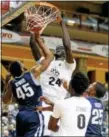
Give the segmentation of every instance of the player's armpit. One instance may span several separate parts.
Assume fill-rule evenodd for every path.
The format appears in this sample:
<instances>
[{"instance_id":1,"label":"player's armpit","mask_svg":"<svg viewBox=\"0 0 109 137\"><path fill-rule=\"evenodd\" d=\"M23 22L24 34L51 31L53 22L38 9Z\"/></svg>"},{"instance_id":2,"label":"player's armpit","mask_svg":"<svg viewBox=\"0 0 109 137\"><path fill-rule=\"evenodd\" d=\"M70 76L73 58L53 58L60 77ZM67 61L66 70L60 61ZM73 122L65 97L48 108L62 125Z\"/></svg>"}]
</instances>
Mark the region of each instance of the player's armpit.
<instances>
[{"instance_id":1,"label":"player's armpit","mask_svg":"<svg viewBox=\"0 0 109 137\"><path fill-rule=\"evenodd\" d=\"M59 126L57 124L59 120L60 119L57 119L51 116L48 124L48 129L54 132L57 132L59 128Z\"/></svg>"},{"instance_id":2,"label":"player's armpit","mask_svg":"<svg viewBox=\"0 0 109 137\"><path fill-rule=\"evenodd\" d=\"M6 88L6 92L3 96L2 99L4 104L9 104L12 100L13 95L12 92L12 88L10 83L9 81Z\"/></svg>"},{"instance_id":3,"label":"player's armpit","mask_svg":"<svg viewBox=\"0 0 109 137\"><path fill-rule=\"evenodd\" d=\"M73 72L76 68L76 61L77 60L73 59L73 63L69 63L66 61L65 60L65 64L67 68L72 70Z\"/></svg>"}]
</instances>

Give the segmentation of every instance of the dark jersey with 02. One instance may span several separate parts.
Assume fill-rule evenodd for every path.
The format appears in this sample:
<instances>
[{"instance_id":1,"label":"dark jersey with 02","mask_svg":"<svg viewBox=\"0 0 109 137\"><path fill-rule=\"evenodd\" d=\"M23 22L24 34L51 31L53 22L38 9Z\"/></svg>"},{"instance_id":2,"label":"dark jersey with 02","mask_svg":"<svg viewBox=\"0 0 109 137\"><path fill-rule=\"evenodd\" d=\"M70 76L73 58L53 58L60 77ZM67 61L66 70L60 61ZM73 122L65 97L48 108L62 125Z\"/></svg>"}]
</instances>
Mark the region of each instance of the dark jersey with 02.
<instances>
[{"instance_id":1,"label":"dark jersey with 02","mask_svg":"<svg viewBox=\"0 0 109 137\"><path fill-rule=\"evenodd\" d=\"M98 99L90 97L86 98L88 99L92 106L91 115L91 116L88 126L86 134L86 136L94 136L101 137L102 135L101 130L102 132L103 118L104 108L102 102Z\"/></svg>"},{"instance_id":2,"label":"dark jersey with 02","mask_svg":"<svg viewBox=\"0 0 109 137\"><path fill-rule=\"evenodd\" d=\"M39 101L39 97L42 96L42 91L41 87L38 83L36 84L33 80L31 75L30 72L27 72L25 73L21 76L20 77L16 77L15 79L11 81L13 96L14 96L17 102L20 106L24 106L28 108L31 108L41 105L41 102Z\"/></svg>"}]
</instances>

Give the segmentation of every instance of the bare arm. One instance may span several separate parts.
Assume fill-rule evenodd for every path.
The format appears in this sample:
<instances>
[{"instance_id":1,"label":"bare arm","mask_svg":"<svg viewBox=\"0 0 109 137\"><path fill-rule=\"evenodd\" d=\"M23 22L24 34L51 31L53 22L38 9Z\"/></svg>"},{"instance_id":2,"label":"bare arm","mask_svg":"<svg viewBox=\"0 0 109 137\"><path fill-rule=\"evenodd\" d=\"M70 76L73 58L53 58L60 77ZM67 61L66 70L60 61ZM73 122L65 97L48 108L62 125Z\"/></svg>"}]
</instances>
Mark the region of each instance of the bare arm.
<instances>
[{"instance_id":1,"label":"bare arm","mask_svg":"<svg viewBox=\"0 0 109 137\"><path fill-rule=\"evenodd\" d=\"M39 34L37 34L36 41L41 49L45 57L45 59L43 59L38 67L37 66L32 68L31 71L31 72L35 74L36 73L38 72L38 76L39 75L44 71L46 70L50 63L53 59L53 55L51 51L50 51L48 47L45 46L42 40L43 39L41 39Z\"/></svg>"},{"instance_id":2,"label":"bare arm","mask_svg":"<svg viewBox=\"0 0 109 137\"><path fill-rule=\"evenodd\" d=\"M58 123L59 119L61 119L61 115L62 111L61 108L62 108L60 103L59 102L54 104L52 116L51 116L49 121L48 128L49 129L55 132L57 132L59 128Z\"/></svg>"},{"instance_id":3,"label":"bare arm","mask_svg":"<svg viewBox=\"0 0 109 137\"><path fill-rule=\"evenodd\" d=\"M54 104L51 100L44 96L41 96L40 99L40 101L42 101L51 106L54 107Z\"/></svg>"},{"instance_id":4,"label":"bare arm","mask_svg":"<svg viewBox=\"0 0 109 137\"><path fill-rule=\"evenodd\" d=\"M12 100L13 95L12 94L12 88L10 83L9 81L6 87L5 86L6 91L2 98L4 104L9 104Z\"/></svg>"},{"instance_id":5,"label":"bare arm","mask_svg":"<svg viewBox=\"0 0 109 137\"><path fill-rule=\"evenodd\" d=\"M40 101L42 101L49 105L51 105L46 107L39 106L35 108L35 110L44 111L53 111L54 103L46 97L45 96L41 96L40 99Z\"/></svg>"},{"instance_id":6,"label":"bare arm","mask_svg":"<svg viewBox=\"0 0 109 137\"><path fill-rule=\"evenodd\" d=\"M36 42L35 37L35 33L31 33L30 40L30 45L33 56L36 61L37 61L41 58L41 54L38 44Z\"/></svg>"},{"instance_id":7,"label":"bare arm","mask_svg":"<svg viewBox=\"0 0 109 137\"><path fill-rule=\"evenodd\" d=\"M65 49L66 55L66 61L69 63L73 63L73 57L71 47L70 39L68 31L65 25L64 21L61 21L60 23L62 27L63 35L63 44Z\"/></svg>"},{"instance_id":8,"label":"bare arm","mask_svg":"<svg viewBox=\"0 0 109 137\"><path fill-rule=\"evenodd\" d=\"M38 111L36 110L41 111L53 111L53 106L49 106L45 107L41 106L39 106L35 108L35 111Z\"/></svg>"},{"instance_id":9,"label":"bare arm","mask_svg":"<svg viewBox=\"0 0 109 137\"><path fill-rule=\"evenodd\" d=\"M57 132L59 128L59 126L57 124L59 120L60 119L57 119L51 116L49 121L48 128L48 129L54 131L52 132Z\"/></svg>"}]
</instances>

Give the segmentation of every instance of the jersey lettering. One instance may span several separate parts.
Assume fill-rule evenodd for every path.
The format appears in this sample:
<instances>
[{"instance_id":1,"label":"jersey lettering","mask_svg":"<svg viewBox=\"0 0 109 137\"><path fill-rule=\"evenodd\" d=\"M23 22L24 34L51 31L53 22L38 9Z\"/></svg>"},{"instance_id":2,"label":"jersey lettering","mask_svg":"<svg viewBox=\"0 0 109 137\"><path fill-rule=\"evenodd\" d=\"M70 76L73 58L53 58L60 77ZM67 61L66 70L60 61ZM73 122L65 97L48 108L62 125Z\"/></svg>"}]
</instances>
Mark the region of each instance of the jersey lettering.
<instances>
[{"instance_id":1,"label":"jersey lettering","mask_svg":"<svg viewBox=\"0 0 109 137\"><path fill-rule=\"evenodd\" d=\"M59 76L60 73L58 71L58 69L57 71L54 67L53 69L51 69L52 74L56 77Z\"/></svg>"},{"instance_id":2,"label":"jersey lettering","mask_svg":"<svg viewBox=\"0 0 109 137\"><path fill-rule=\"evenodd\" d=\"M101 109L93 109L92 114L92 118L91 123L97 125L102 125L103 121L103 110Z\"/></svg>"},{"instance_id":3,"label":"jersey lettering","mask_svg":"<svg viewBox=\"0 0 109 137\"><path fill-rule=\"evenodd\" d=\"M30 97L34 95L34 91L33 90L30 86L29 83L26 83L21 86L17 88L16 89L16 93L18 98L21 99L19 98L24 99L27 97Z\"/></svg>"},{"instance_id":4,"label":"jersey lettering","mask_svg":"<svg viewBox=\"0 0 109 137\"><path fill-rule=\"evenodd\" d=\"M58 77L57 81L54 77L51 77L49 78L50 82L49 80L49 85L56 86L54 85L58 85L60 87L62 82Z\"/></svg>"},{"instance_id":5,"label":"jersey lettering","mask_svg":"<svg viewBox=\"0 0 109 137\"><path fill-rule=\"evenodd\" d=\"M86 124L85 116L82 114L81 114L77 116L77 127L80 129L84 129Z\"/></svg>"}]
</instances>

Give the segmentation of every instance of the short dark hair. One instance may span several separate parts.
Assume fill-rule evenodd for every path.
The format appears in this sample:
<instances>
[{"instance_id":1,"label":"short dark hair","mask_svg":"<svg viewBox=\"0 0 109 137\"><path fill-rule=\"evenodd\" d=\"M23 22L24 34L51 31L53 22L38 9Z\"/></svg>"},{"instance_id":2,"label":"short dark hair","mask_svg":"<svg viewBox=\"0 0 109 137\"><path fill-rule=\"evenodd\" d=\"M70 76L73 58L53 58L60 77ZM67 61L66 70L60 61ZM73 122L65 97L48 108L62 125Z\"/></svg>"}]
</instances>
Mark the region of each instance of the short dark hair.
<instances>
[{"instance_id":1,"label":"short dark hair","mask_svg":"<svg viewBox=\"0 0 109 137\"><path fill-rule=\"evenodd\" d=\"M16 61L15 61L11 62L11 63L9 67L9 70L13 77L20 76L22 74L22 70L20 62Z\"/></svg>"},{"instance_id":2,"label":"short dark hair","mask_svg":"<svg viewBox=\"0 0 109 137\"><path fill-rule=\"evenodd\" d=\"M96 97L101 98L105 95L106 91L106 89L104 85L102 83L98 82L97 81L95 88L96 93Z\"/></svg>"},{"instance_id":3,"label":"short dark hair","mask_svg":"<svg viewBox=\"0 0 109 137\"><path fill-rule=\"evenodd\" d=\"M70 83L70 84L72 88L72 90L73 88L76 94L77 95L81 95L85 92L89 85L89 81L87 76L84 74L80 72L76 72L72 77Z\"/></svg>"}]
</instances>

